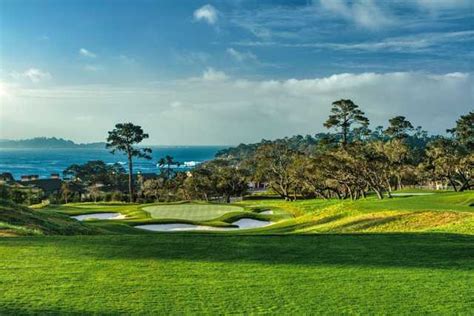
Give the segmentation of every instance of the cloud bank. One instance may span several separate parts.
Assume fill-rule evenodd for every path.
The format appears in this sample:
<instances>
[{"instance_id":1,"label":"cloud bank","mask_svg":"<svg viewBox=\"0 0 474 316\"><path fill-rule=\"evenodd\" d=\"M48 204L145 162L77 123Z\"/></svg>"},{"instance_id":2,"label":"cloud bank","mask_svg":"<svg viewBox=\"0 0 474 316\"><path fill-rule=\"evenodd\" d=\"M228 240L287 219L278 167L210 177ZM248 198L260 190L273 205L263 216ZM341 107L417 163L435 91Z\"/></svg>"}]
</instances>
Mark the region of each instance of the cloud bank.
<instances>
[{"instance_id":1,"label":"cloud bank","mask_svg":"<svg viewBox=\"0 0 474 316\"><path fill-rule=\"evenodd\" d=\"M14 80L18 80L27 79L33 83L38 83L42 81L48 80L52 78L51 74L49 72L41 70L37 68L30 68L22 72L11 72L10 75Z\"/></svg>"},{"instance_id":2,"label":"cloud bank","mask_svg":"<svg viewBox=\"0 0 474 316\"><path fill-rule=\"evenodd\" d=\"M396 115L404 115L415 125L421 125L429 131L442 133L454 124L457 118L471 110L474 97L474 82L471 74L465 73L433 74L409 72L379 73L344 73L320 78L277 80L252 80L233 78L218 70L207 69L201 77L137 86L118 87L104 86L80 86L47 88L22 88L3 85L0 118L2 122L0 133L3 138L16 138L36 136L61 136L80 141L94 141L103 140L107 132L116 122L129 121L142 125L151 136L150 143L163 144L235 144L300 134L312 134L325 130L322 125L329 113L330 105L335 99L350 98L364 110L371 121L371 126L386 125L387 120ZM87 126L84 125L84 117L88 117Z\"/></svg>"}]
</instances>

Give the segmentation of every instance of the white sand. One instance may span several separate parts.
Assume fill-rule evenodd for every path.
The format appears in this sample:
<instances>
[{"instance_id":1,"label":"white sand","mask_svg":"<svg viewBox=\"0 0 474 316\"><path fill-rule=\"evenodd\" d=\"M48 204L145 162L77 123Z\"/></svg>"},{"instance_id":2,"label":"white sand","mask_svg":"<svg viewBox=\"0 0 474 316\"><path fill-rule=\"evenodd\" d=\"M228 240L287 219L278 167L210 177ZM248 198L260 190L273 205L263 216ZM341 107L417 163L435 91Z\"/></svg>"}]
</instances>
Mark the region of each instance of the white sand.
<instances>
[{"instance_id":1,"label":"white sand","mask_svg":"<svg viewBox=\"0 0 474 316\"><path fill-rule=\"evenodd\" d=\"M239 227L216 227L200 225L186 224L182 223L164 224L158 224L138 225L134 227L136 228L143 229L152 231L167 232L192 231L215 231L236 230L262 227L272 224L268 221L262 221L248 218L244 218L232 223L233 224Z\"/></svg>"},{"instance_id":2,"label":"white sand","mask_svg":"<svg viewBox=\"0 0 474 316\"><path fill-rule=\"evenodd\" d=\"M126 216L120 213L94 213L92 214L85 214L76 216L72 216L70 217L78 220L81 221L92 219L101 220L115 220L124 219L127 217Z\"/></svg>"}]
</instances>

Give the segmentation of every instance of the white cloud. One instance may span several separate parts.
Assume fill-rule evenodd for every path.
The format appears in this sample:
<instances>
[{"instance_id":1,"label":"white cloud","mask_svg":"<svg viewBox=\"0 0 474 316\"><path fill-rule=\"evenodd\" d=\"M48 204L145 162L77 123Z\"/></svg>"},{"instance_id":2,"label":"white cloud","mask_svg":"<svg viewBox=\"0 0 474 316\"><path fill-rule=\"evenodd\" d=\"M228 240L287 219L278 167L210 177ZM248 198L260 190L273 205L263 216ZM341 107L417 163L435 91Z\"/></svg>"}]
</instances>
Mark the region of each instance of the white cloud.
<instances>
[{"instance_id":1,"label":"white cloud","mask_svg":"<svg viewBox=\"0 0 474 316\"><path fill-rule=\"evenodd\" d=\"M221 81L227 79L228 77L224 72L215 70L211 66L204 71L202 75L202 79L206 81Z\"/></svg>"},{"instance_id":2,"label":"white cloud","mask_svg":"<svg viewBox=\"0 0 474 316\"><path fill-rule=\"evenodd\" d=\"M86 65L85 65L83 69L90 72L95 72L99 71L103 69L103 67L99 65L95 65L90 64Z\"/></svg>"},{"instance_id":3,"label":"white cloud","mask_svg":"<svg viewBox=\"0 0 474 316\"><path fill-rule=\"evenodd\" d=\"M136 62L137 62L135 58L125 55L121 54L123 55L119 55L118 58L121 62L125 64L130 65L136 64Z\"/></svg>"},{"instance_id":4,"label":"white cloud","mask_svg":"<svg viewBox=\"0 0 474 316\"><path fill-rule=\"evenodd\" d=\"M396 37L392 37L373 42L338 43L330 42L304 43L267 42L261 42L257 41L251 42L238 42L233 44L243 46L273 46L284 47L307 48L324 48L338 50L380 51L401 52L408 52L413 53L426 51L440 45L447 45L457 43L462 43L469 42L474 40L474 31L460 31L458 32L448 32L426 33Z\"/></svg>"},{"instance_id":5,"label":"white cloud","mask_svg":"<svg viewBox=\"0 0 474 316\"><path fill-rule=\"evenodd\" d=\"M0 98L7 98L9 95L9 88L8 90L7 85L1 82L0 83Z\"/></svg>"},{"instance_id":6,"label":"white cloud","mask_svg":"<svg viewBox=\"0 0 474 316\"><path fill-rule=\"evenodd\" d=\"M84 48L80 48L79 53L81 56L91 58L96 58L97 56L96 54Z\"/></svg>"},{"instance_id":7,"label":"white cloud","mask_svg":"<svg viewBox=\"0 0 474 316\"><path fill-rule=\"evenodd\" d=\"M175 52L174 55L175 58L178 62L188 64L206 64L211 57L208 53L202 52L187 51L185 52Z\"/></svg>"},{"instance_id":8,"label":"white cloud","mask_svg":"<svg viewBox=\"0 0 474 316\"><path fill-rule=\"evenodd\" d=\"M380 8L374 0L356 0L352 1L338 0L320 0L321 7L326 10L342 17L347 20L351 21L357 25L366 28L374 29L384 27L395 23L394 17Z\"/></svg>"},{"instance_id":9,"label":"white cloud","mask_svg":"<svg viewBox=\"0 0 474 316\"><path fill-rule=\"evenodd\" d=\"M333 48L338 49L352 49L357 50L380 51L378 50L396 51L403 52L401 51L412 52L420 51L422 52L434 46L445 43L452 43L470 41L474 40L474 31L462 31L460 32L429 33L389 38L379 42L371 42L348 44L333 44Z\"/></svg>"},{"instance_id":10,"label":"white cloud","mask_svg":"<svg viewBox=\"0 0 474 316\"><path fill-rule=\"evenodd\" d=\"M211 25L216 23L218 19L218 12L212 5L208 4L207 4L194 11L193 15L195 20L198 21L204 21Z\"/></svg>"},{"instance_id":11,"label":"white cloud","mask_svg":"<svg viewBox=\"0 0 474 316\"><path fill-rule=\"evenodd\" d=\"M372 126L386 125L388 119L396 115L404 115L415 125L421 125L429 131L444 133L445 129L453 126L457 118L471 110L474 97L474 77L467 73L430 74L410 72L372 73L347 73L309 79L267 80L249 80L229 78L214 70L206 72L207 79L226 78L226 80L184 80L159 82L151 86L130 86L120 87L87 85L82 86L47 88L11 89L9 98L2 102L2 128L6 138L20 138L26 135L55 135L83 141L104 140L108 130L117 122L130 121L142 125L151 137L150 142L158 144L234 144L299 134L315 133L325 130L322 124L329 114L331 102L341 98L350 98L362 108L370 119ZM80 121L70 121L70 117L92 116L95 120L85 130Z\"/></svg>"},{"instance_id":12,"label":"white cloud","mask_svg":"<svg viewBox=\"0 0 474 316\"><path fill-rule=\"evenodd\" d=\"M173 108L177 108L182 106L182 103L178 101L174 101L170 103L170 106Z\"/></svg>"},{"instance_id":13,"label":"white cloud","mask_svg":"<svg viewBox=\"0 0 474 316\"><path fill-rule=\"evenodd\" d=\"M405 1L410 4L414 3L420 7L425 9L432 10L456 9L461 9L466 8L473 5L471 0L414 0L416 1L410 0Z\"/></svg>"},{"instance_id":14,"label":"white cloud","mask_svg":"<svg viewBox=\"0 0 474 316\"><path fill-rule=\"evenodd\" d=\"M30 68L25 71L20 73L18 72L11 72L10 75L13 79L19 80L23 79L27 79L34 83L38 83L42 81L51 79L52 77L50 73L36 68Z\"/></svg>"},{"instance_id":15,"label":"white cloud","mask_svg":"<svg viewBox=\"0 0 474 316\"><path fill-rule=\"evenodd\" d=\"M236 49L232 48L228 48L226 51L229 55L237 61L239 62L250 61L258 61L257 56L250 52L245 52L237 51Z\"/></svg>"}]
</instances>

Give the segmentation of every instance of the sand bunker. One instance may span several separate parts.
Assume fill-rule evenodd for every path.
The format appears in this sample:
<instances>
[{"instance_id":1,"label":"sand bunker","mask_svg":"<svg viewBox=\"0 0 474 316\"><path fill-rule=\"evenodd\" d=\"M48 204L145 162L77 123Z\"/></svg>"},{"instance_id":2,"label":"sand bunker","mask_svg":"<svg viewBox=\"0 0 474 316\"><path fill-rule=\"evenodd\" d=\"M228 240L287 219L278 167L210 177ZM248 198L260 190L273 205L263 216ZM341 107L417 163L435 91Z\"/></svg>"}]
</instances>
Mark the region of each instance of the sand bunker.
<instances>
[{"instance_id":1,"label":"sand bunker","mask_svg":"<svg viewBox=\"0 0 474 316\"><path fill-rule=\"evenodd\" d=\"M234 227L215 227L200 225L186 224L182 223L166 224L156 224L140 225L134 227L147 230L153 231L164 232L194 231L214 231L237 230L254 228L263 227L271 224L273 222L257 220L248 218L243 218L239 220L231 223L238 226L238 228Z\"/></svg>"},{"instance_id":2,"label":"sand bunker","mask_svg":"<svg viewBox=\"0 0 474 316\"><path fill-rule=\"evenodd\" d=\"M126 216L120 213L94 213L92 214L87 214L75 216L70 217L78 220L81 221L92 219L101 220L115 220L124 219L125 217Z\"/></svg>"}]
</instances>

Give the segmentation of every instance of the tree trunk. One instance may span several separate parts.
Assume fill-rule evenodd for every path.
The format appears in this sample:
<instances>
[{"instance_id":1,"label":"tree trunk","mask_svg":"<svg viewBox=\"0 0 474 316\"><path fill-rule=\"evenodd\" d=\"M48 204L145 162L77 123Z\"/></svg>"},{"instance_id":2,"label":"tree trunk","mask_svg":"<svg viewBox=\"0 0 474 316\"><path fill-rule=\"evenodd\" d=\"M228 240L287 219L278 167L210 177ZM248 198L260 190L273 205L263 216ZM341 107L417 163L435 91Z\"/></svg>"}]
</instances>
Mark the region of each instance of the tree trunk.
<instances>
[{"instance_id":1,"label":"tree trunk","mask_svg":"<svg viewBox=\"0 0 474 316\"><path fill-rule=\"evenodd\" d=\"M383 195L381 191L382 190L376 189L373 190L376 192L378 199L382 200L383 199Z\"/></svg>"},{"instance_id":2,"label":"tree trunk","mask_svg":"<svg viewBox=\"0 0 474 316\"><path fill-rule=\"evenodd\" d=\"M458 189L454 181L449 177L448 176L448 180L453 187L454 191L457 192L458 192Z\"/></svg>"},{"instance_id":3,"label":"tree trunk","mask_svg":"<svg viewBox=\"0 0 474 316\"><path fill-rule=\"evenodd\" d=\"M462 185L459 189L459 192L462 192L469 189L471 187L470 182L469 180L465 180Z\"/></svg>"},{"instance_id":4,"label":"tree trunk","mask_svg":"<svg viewBox=\"0 0 474 316\"><path fill-rule=\"evenodd\" d=\"M347 119L345 116L344 121L344 125L342 127L342 138L343 136L342 143L342 147L345 148L347 144L348 128L345 124L346 124Z\"/></svg>"},{"instance_id":5,"label":"tree trunk","mask_svg":"<svg viewBox=\"0 0 474 316\"><path fill-rule=\"evenodd\" d=\"M392 193L392 187L390 181L390 179L387 179L386 181L389 194L391 191Z\"/></svg>"},{"instance_id":6,"label":"tree trunk","mask_svg":"<svg viewBox=\"0 0 474 316\"><path fill-rule=\"evenodd\" d=\"M353 200L353 193L351 187L347 185L346 188L347 186L348 193L351 200Z\"/></svg>"},{"instance_id":7,"label":"tree trunk","mask_svg":"<svg viewBox=\"0 0 474 316\"><path fill-rule=\"evenodd\" d=\"M403 188L402 183L401 176L399 175L397 175L397 190L401 190Z\"/></svg>"},{"instance_id":8,"label":"tree trunk","mask_svg":"<svg viewBox=\"0 0 474 316\"><path fill-rule=\"evenodd\" d=\"M129 199L130 203L132 203L134 202L133 177L133 171L132 158L130 154L128 154L128 163L129 171L128 182L129 190Z\"/></svg>"},{"instance_id":9,"label":"tree trunk","mask_svg":"<svg viewBox=\"0 0 474 316\"><path fill-rule=\"evenodd\" d=\"M357 200L358 199L358 195L359 191L356 189L353 194L352 200Z\"/></svg>"}]
</instances>

